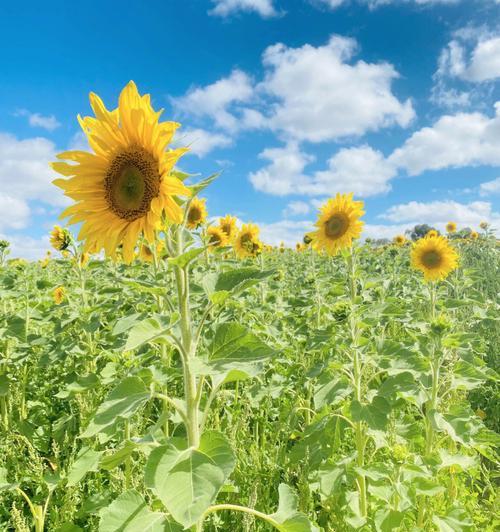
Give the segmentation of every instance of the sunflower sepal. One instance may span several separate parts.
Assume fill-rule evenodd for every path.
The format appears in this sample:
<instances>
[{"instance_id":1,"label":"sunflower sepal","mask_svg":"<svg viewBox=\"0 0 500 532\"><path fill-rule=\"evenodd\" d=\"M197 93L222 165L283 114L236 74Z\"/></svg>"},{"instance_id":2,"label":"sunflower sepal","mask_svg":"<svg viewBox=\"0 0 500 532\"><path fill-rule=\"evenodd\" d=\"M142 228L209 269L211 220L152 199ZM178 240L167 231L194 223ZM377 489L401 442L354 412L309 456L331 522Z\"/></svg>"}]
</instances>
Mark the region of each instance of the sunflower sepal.
<instances>
[{"instance_id":1,"label":"sunflower sepal","mask_svg":"<svg viewBox=\"0 0 500 532\"><path fill-rule=\"evenodd\" d=\"M221 172L217 172L213 174L212 174L198 183L191 185L188 187L191 191L193 196L197 195L201 192L220 176Z\"/></svg>"}]
</instances>

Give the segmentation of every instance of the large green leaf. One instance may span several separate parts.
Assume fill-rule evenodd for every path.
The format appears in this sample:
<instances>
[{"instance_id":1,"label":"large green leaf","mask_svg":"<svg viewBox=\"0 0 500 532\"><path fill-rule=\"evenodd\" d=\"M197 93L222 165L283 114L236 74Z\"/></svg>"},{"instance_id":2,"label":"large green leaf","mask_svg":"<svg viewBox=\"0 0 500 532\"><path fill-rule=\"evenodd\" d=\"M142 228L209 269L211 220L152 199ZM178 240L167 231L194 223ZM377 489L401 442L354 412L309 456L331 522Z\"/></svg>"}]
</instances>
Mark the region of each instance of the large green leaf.
<instances>
[{"instance_id":1,"label":"large green leaf","mask_svg":"<svg viewBox=\"0 0 500 532\"><path fill-rule=\"evenodd\" d=\"M351 393L352 387L347 379L343 377L336 379L328 372L322 374L315 387L314 402L316 409L320 409L325 405L333 406L341 401Z\"/></svg>"},{"instance_id":2,"label":"large green leaf","mask_svg":"<svg viewBox=\"0 0 500 532\"><path fill-rule=\"evenodd\" d=\"M156 315L145 319L142 321L133 325L129 332L124 350L126 351L135 349L147 343L152 342L167 341L164 335L172 328L174 324L171 317Z\"/></svg>"},{"instance_id":3,"label":"large green leaf","mask_svg":"<svg viewBox=\"0 0 500 532\"><path fill-rule=\"evenodd\" d=\"M279 504L277 512L268 516L275 522L274 526L281 532L319 532L318 528L310 522L308 518L297 510L298 506L298 496L290 487L285 484L279 484Z\"/></svg>"},{"instance_id":4,"label":"large green leaf","mask_svg":"<svg viewBox=\"0 0 500 532\"><path fill-rule=\"evenodd\" d=\"M8 396L9 392L9 378L4 374L0 374L0 397L5 396L3 397Z\"/></svg>"},{"instance_id":5,"label":"large green leaf","mask_svg":"<svg viewBox=\"0 0 500 532\"><path fill-rule=\"evenodd\" d=\"M186 528L195 524L210 505L214 503L219 492L234 467L235 459L230 446L222 434L210 431L202 435L199 449L181 449L169 443L153 450L149 456L145 471L145 483L158 496L174 519Z\"/></svg>"},{"instance_id":6,"label":"large green leaf","mask_svg":"<svg viewBox=\"0 0 500 532\"><path fill-rule=\"evenodd\" d=\"M150 397L150 392L140 378L136 377L128 377L119 383L109 394L99 408L81 437L86 438L91 437L106 430L120 420L130 418Z\"/></svg>"},{"instance_id":7,"label":"large green leaf","mask_svg":"<svg viewBox=\"0 0 500 532\"><path fill-rule=\"evenodd\" d=\"M200 247L196 248L193 248L179 256L167 259L170 264L176 266L180 268L184 268L188 265L197 257L205 251L205 247Z\"/></svg>"},{"instance_id":8,"label":"large green leaf","mask_svg":"<svg viewBox=\"0 0 500 532\"><path fill-rule=\"evenodd\" d=\"M67 486L75 486L89 471L97 471L100 458L102 453L94 450L88 447L83 447L80 451L67 476Z\"/></svg>"},{"instance_id":9,"label":"large green leaf","mask_svg":"<svg viewBox=\"0 0 500 532\"><path fill-rule=\"evenodd\" d=\"M370 404L362 404L356 400L353 400L351 404L351 419L356 422L364 421L371 429L378 430L384 430L388 421L388 415L391 411L391 407L387 400L380 396L375 396Z\"/></svg>"},{"instance_id":10,"label":"large green leaf","mask_svg":"<svg viewBox=\"0 0 500 532\"><path fill-rule=\"evenodd\" d=\"M136 490L130 490L123 493L108 506L100 510L100 514L99 532L181 532L182 528L176 524L169 522L164 514L151 511L142 497Z\"/></svg>"},{"instance_id":11,"label":"large green leaf","mask_svg":"<svg viewBox=\"0 0 500 532\"><path fill-rule=\"evenodd\" d=\"M432 521L438 528L439 532L468 532L476 529L467 512L462 509L454 509L445 515L434 515Z\"/></svg>"}]
</instances>

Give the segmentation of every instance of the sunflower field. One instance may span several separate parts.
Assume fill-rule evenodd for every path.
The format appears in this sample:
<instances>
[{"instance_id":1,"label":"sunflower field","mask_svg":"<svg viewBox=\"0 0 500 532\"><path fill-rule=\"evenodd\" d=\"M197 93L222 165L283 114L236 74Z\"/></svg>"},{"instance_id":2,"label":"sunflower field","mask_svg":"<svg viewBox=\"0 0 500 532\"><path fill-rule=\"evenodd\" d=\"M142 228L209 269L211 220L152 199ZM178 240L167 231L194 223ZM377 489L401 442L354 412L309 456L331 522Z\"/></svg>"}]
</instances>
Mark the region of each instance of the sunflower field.
<instances>
[{"instance_id":1,"label":"sunflower field","mask_svg":"<svg viewBox=\"0 0 500 532\"><path fill-rule=\"evenodd\" d=\"M319 212L316 226L295 249L268 246L260 240L259 227L230 216L211 220L204 193L216 175L197 182L174 167L188 148L170 148L178 123L164 122L132 82L123 89L116 109L109 111L95 93L89 97L95 116L78 118L91 150L63 152L52 168L63 176L54 182L73 202L62 214L69 226L56 226L49 236L53 250L39 263L8 258L9 242L0 242L0 531L212 532L475 531L500 530L498 490L499 397L497 372L500 341L498 306L499 252L496 238L487 224L464 236L451 221L444 236L434 230L413 241L400 234L389 245L360 240L365 206L348 194L333 194Z\"/></svg>"}]
</instances>

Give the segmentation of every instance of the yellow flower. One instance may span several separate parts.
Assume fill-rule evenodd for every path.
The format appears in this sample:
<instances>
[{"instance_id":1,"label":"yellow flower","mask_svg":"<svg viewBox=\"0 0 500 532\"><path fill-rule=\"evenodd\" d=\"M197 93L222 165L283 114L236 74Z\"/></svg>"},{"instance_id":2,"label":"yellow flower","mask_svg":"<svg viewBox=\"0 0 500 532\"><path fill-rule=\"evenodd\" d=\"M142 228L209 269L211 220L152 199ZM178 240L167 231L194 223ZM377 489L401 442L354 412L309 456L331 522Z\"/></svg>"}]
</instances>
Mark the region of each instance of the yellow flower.
<instances>
[{"instance_id":1,"label":"yellow flower","mask_svg":"<svg viewBox=\"0 0 500 532\"><path fill-rule=\"evenodd\" d=\"M476 240L474 239L478 239L479 235L476 231L471 231L470 236L470 238Z\"/></svg>"},{"instance_id":2,"label":"yellow flower","mask_svg":"<svg viewBox=\"0 0 500 532\"><path fill-rule=\"evenodd\" d=\"M209 250L214 250L215 248L222 247L226 245L228 241L228 237L226 233L220 227L210 226L207 230L206 235L207 233L207 243L209 247Z\"/></svg>"},{"instance_id":3,"label":"yellow flower","mask_svg":"<svg viewBox=\"0 0 500 532\"><path fill-rule=\"evenodd\" d=\"M446 231L449 233L454 233L457 229L457 224L454 222L451 221L446 224Z\"/></svg>"},{"instance_id":4,"label":"yellow flower","mask_svg":"<svg viewBox=\"0 0 500 532\"><path fill-rule=\"evenodd\" d=\"M56 288L53 292L53 298L56 305L60 305L63 301L65 297L66 292L64 287L62 286L61 286Z\"/></svg>"},{"instance_id":5,"label":"yellow flower","mask_svg":"<svg viewBox=\"0 0 500 532\"><path fill-rule=\"evenodd\" d=\"M80 264L83 268L89 262L90 256L88 253L82 253L80 256Z\"/></svg>"},{"instance_id":6,"label":"yellow flower","mask_svg":"<svg viewBox=\"0 0 500 532\"><path fill-rule=\"evenodd\" d=\"M421 271L424 275L425 280L429 281L433 281L445 279L451 271L457 268L458 262L458 255L455 250L451 247L447 239L441 236L427 236L414 243L411 255L411 262L413 267Z\"/></svg>"},{"instance_id":7,"label":"yellow flower","mask_svg":"<svg viewBox=\"0 0 500 532\"><path fill-rule=\"evenodd\" d=\"M353 201L353 193L349 194L337 194L335 198L330 199L321 209L318 219L315 225L318 229L309 234L312 238L312 247L316 250L326 250L330 255L334 255L340 250L351 246L352 240L360 236L364 222L359 219L364 214L362 201Z\"/></svg>"},{"instance_id":8,"label":"yellow flower","mask_svg":"<svg viewBox=\"0 0 500 532\"><path fill-rule=\"evenodd\" d=\"M139 253L139 258L144 261L149 262L153 262L154 258L153 251L152 252L153 247L144 243L140 246ZM156 254L157 258L159 258L164 248L164 242L160 240L156 245Z\"/></svg>"},{"instance_id":9,"label":"yellow flower","mask_svg":"<svg viewBox=\"0 0 500 532\"><path fill-rule=\"evenodd\" d=\"M425 237L436 237L438 236L438 232L436 230L433 229L429 230Z\"/></svg>"},{"instance_id":10,"label":"yellow flower","mask_svg":"<svg viewBox=\"0 0 500 532\"><path fill-rule=\"evenodd\" d=\"M189 229L197 229L201 225L205 223L207 216L206 199L200 199L196 197L191 201L189 208L187 216L187 222L186 224Z\"/></svg>"},{"instance_id":11,"label":"yellow flower","mask_svg":"<svg viewBox=\"0 0 500 532\"><path fill-rule=\"evenodd\" d=\"M97 252L103 248L108 256L115 258L118 245L123 244L123 260L128 263L133 259L135 246L142 233L150 243L154 241L155 228L159 226L164 212L169 222L180 223L183 217L182 209L176 201L176 195L189 196L191 191L171 173L177 161L186 152L187 148L167 149L179 124L172 122L159 122L160 112L153 111L149 95L140 95L135 84L131 81L120 93L118 108L112 111L108 110L96 94L90 92L90 102L96 117L77 117L93 152L69 151L59 154L57 158L77 163L58 162L52 163L53 169L70 179L54 180L75 203L62 213L61 218L68 217L71 224L83 223L77 239L84 240L84 252Z\"/></svg>"},{"instance_id":12,"label":"yellow flower","mask_svg":"<svg viewBox=\"0 0 500 532\"><path fill-rule=\"evenodd\" d=\"M67 249L71 243L71 235L67 229L61 227L56 225L53 229L50 234L50 242L53 248L58 251L63 251Z\"/></svg>"},{"instance_id":13,"label":"yellow flower","mask_svg":"<svg viewBox=\"0 0 500 532\"><path fill-rule=\"evenodd\" d=\"M393 240L393 242L399 246L401 246L405 244L406 240L406 238L402 235L396 235Z\"/></svg>"},{"instance_id":14,"label":"yellow flower","mask_svg":"<svg viewBox=\"0 0 500 532\"><path fill-rule=\"evenodd\" d=\"M244 224L236 237L234 243L234 248L238 258L253 257L257 255L262 251L262 244L259 238L259 229L257 225L253 224Z\"/></svg>"},{"instance_id":15,"label":"yellow flower","mask_svg":"<svg viewBox=\"0 0 500 532\"><path fill-rule=\"evenodd\" d=\"M484 221L483 220L480 224L480 228L484 230L486 230L489 226L488 222Z\"/></svg>"},{"instance_id":16,"label":"yellow flower","mask_svg":"<svg viewBox=\"0 0 500 532\"><path fill-rule=\"evenodd\" d=\"M306 246L312 243L312 238L311 233L306 233L303 238L303 242Z\"/></svg>"},{"instance_id":17,"label":"yellow flower","mask_svg":"<svg viewBox=\"0 0 500 532\"><path fill-rule=\"evenodd\" d=\"M280 242L279 251L280 253L284 253L285 251L285 245L283 241Z\"/></svg>"},{"instance_id":18,"label":"yellow flower","mask_svg":"<svg viewBox=\"0 0 500 532\"><path fill-rule=\"evenodd\" d=\"M226 215L225 217L219 219L219 226L222 231L227 235L228 242L231 243L236 235L237 231L236 218L230 215Z\"/></svg>"}]
</instances>

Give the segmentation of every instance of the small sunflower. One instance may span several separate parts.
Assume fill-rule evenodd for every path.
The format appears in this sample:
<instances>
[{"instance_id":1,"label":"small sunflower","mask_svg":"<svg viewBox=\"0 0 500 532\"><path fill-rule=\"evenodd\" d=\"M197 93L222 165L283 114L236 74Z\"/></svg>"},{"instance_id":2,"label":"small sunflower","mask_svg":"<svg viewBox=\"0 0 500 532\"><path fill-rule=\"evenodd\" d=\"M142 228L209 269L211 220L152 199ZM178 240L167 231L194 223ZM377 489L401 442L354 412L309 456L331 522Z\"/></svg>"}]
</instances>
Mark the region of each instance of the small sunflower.
<instances>
[{"instance_id":1,"label":"small sunflower","mask_svg":"<svg viewBox=\"0 0 500 532\"><path fill-rule=\"evenodd\" d=\"M207 230L206 234L207 236L207 243L210 251L216 248L223 247L228 243L228 237L226 233L219 227L214 226L210 226Z\"/></svg>"},{"instance_id":2,"label":"small sunflower","mask_svg":"<svg viewBox=\"0 0 500 532\"><path fill-rule=\"evenodd\" d=\"M446 224L446 230L448 233L452 233L456 232L457 228L457 224L454 222L451 221Z\"/></svg>"},{"instance_id":3,"label":"small sunflower","mask_svg":"<svg viewBox=\"0 0 500 532\"><path fill-rule=\"evenodd\" d=\"M70 232L66 228L62 228L56 225L53 229L50 234L50 243L55 250L60 251L64 251L70 246L72 239Z\"/></svg>"},{"instance_id":4,"label":"small sunflower","mask_svg":"<svg viewBox=\"0 0 500 532\"><path fill-rule=\"evenodd\" d=\"M237 232L236 218L230 215L226 215L225 217L219 219L219 228L227 235L228 242L232 242Z\"/></svg>"},{"instance_id":5,"label":"small sunflower","mask_svg":"<svg viewBox=\"0 0 500 532\"><path fill-rule=\"evenodd\" d=\"M482 221L479 226L480 226L480 228L484 230L488 229L489 225L489 223L485 221Z\"/></svg>"},{"instance_id":6,"label":"small sunflower","mask_svg":"<svg viewBox=\"0 0 500 532\"><path fill-rule=\"evenodd\" d=\"M439 235L437 231L438 230L432 229L428 231L428 233L424 236L429 237L435 237L439 236Z\"/></svg>"},{"instance_id":7,"label":"small sunflower","mask_svg":"<svg viewBox=\"0 0 500 532\"><path fill-rule=\"evenodd\" d=\"M239 258L254 257L262 251L263 246L259 238L259 229L257 225L253 224L244 224L238 233L233 244L236 253Z\"/></svg>"},{"instance_id":8,"label":"small sunflower","mask_svg":"<svg viewBox=\"0 0 500 532\"><path fill-rule=\"evenodd\" d=\"M477 239L478 239L479 235L478 232L474 231L471 231L470 236L470 238L474 240Z\"/></svg>"},{"instance_id":9,"label":"small sunflower","mask_svg":"<svg viewBox=\"0 0 500 532\"><path fill-rule=\"evenodd\" d=\"M352 240L360 236L364 222L359 219L364 214L362 201L353 201L353 193L349 194L337 194L335 198L328 200L326 204L321 208L319 217L315 225L318 229L309 234L312 238L312 247L318 251L323 250L327 251L329 255L335 255L339 250L351 246Z\"/></svg>"},{"instance_id":10,"label":"small sunflower","mask_svg":"<svg viewBox=\"0 0 500 532\"><path fill-rule=\"evenodd\" d=\"M280 253L284 253L285 251L285 245L283 241L280 242L279 251Z\"/></svg>"},{"instance_id":11,"label":"small sunflower","mask_svg":"<svg viewBox=\"0 0 500 532\"><path fill-rule=\"evenodd\" d=\"M310 233L306 233L303 238L303 242L306 246L307 245L311 244L312 240L312 237Z\"/></svg>"},{"instance_id":12,"label":"small sunflower","mask_svg":"<svg viewBox=\"0 0 500 532\"><path fill-rule=\"evenodd\" d=\"M405 235L396 235L393 240L394 243L399 246L403 246L405 244L406 240L407 239L403 236Z\"/></svg>"},{"instance_id":13,"label":"small sunflower","mask_svg":"<svg viewBox=\"0 0 500 532\"><path fill-rule=\"evenodd\" d=\"M169 222L182 223L183 212L176 200L176 196L190 196L190 191L172 172L177 161L186 152L187 148L167 149L179 124L172 122L159 122L161 112L154 112L149 95L140 95L135 84L131 81L121 92L117 109L110 112L96 94L90 93L90 103L96 117L77 117L93 152L69 151L59 154L57 158L70 161L52 163L53 169L70 179L58 179L53 182L76 202L62 213L61 218L69 217L70 224L83 223L77 239L84 240L84 252L97 252L104 248L106 255L115 258L117 249L121 243L124 261L128 263L132 260L139 236L143 234L149 242L153 242L155 229L159 226L164 213Z\"/></svg>"},{"instance_id":14,"label":"small sunflower","mask_svg":"<svg viewBox=\"0 0 500 532\"><path fill-rule=\"evenodd\" d=\"M187 217L187 221L186 225L188 228L193 230L205 223L207 216L206 199L200 199L196 197L190 203L188 212Z\"/></svg>"},{"instance_id":15,"label":"small sunflower","mask_svg":"<svg viewBox=\"0 0 500 532\"><path fill-rule=\"evenodd\" d=\"M138 255L141 260L148 262L153 262L154 258L153 250L151 245L144 243L140 246ZM158 258L165 247L164 242L160 240L156 245L156 254Z\"/></svg>"},{"instance_id":16,"label":"small sunflower","mask_svg":"<svg viewBox=\"0 0 500 532\"><path fill-rule=\"evenodd\" d=\"M53 292L53 298L56 305L60 305L63 301L65 298L66 292L64 287L62 286L61 286L56 288Z\"/></svg>"},{"instance_id":17,"label":"small sunflower","mask_svg":"<svg viewBox=\"0 0 500 532\"><path fill-rule=\"evenodd\" d=\"M422 272L426 281L444 280L450 272L457 268L458 262L458 255L455 250L451 247L447 239L441 236L427 236L414 243L411 255L411 260L412 266Z\"/></svg>"}]
</instances>

